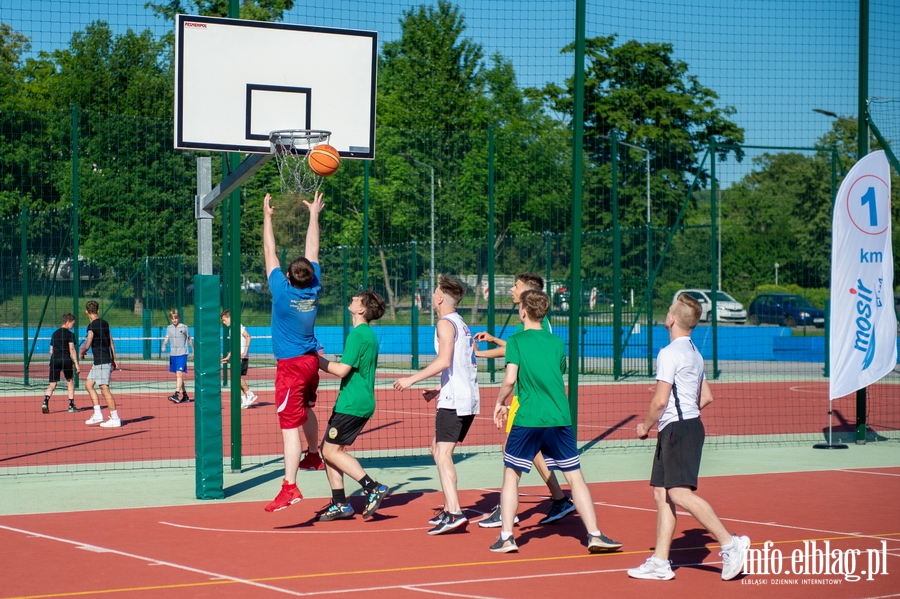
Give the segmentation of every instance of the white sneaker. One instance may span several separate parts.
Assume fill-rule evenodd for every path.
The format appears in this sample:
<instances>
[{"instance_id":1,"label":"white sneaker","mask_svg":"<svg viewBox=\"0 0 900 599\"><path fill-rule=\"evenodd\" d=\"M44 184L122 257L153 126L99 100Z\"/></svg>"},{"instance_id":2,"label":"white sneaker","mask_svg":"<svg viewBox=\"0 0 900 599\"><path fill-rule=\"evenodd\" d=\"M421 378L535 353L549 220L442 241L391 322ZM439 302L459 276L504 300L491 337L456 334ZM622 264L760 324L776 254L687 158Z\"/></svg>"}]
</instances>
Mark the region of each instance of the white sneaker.
<instances>
[{"instance_id":1,"label":"white sneaker","mask_svg":"<svg viewBox=\"0 0 900 599\"><path fill-rule=\"evenodd\" d=\"M103 419L102 412L94 412L94 414L88 419L85 422L86 425L91 425L103 423Z\"/></svg>"},{"instance_id":2,"label":"white sneaker","mask_svg":"<svg viewBox=\"0 0 900 599\"><path fill-rule=\"evenodd\" d=\"M671 569L671 562L667 560L663 561L651 556L641 566L627 570L628 576L638 579L657 580L670 580L675 577L675 573Z\"/></svg>"},{"instance_id":3,"label":"white sneaker","mask_svg":"<svg viewBox=\"0 0 900 599\"><path fill-rule=\"evenodd\" d=\"M258 398L256 394L251 391L250 390L247 394L246 408L247 407L248 407L254 403Z\"/></svg>"},{"instance_id":4,"label":"white sneaker","mask_svg":"<svg viewBox=\"0 0 900 599\"><path fill-rule=\"evenodd\" d=\"M732 542L729 549L722 548L719 554L723 560L723 566L721 576L723 580L730 580L739 574L743 568L745 559L751 542L747 536L740 536L732 535Z\"/></svg>"},{"instance_id":5,"label":"white sneaker","mask_svg":"<svg viewBox=\"0 0 900 599\"><path fill-rule=\"evenodd\" d=\"M106 421L101 423L100 426L105 428L122 427L121 419L117 418L110 418Z\"/></svg>"}]
</instances>

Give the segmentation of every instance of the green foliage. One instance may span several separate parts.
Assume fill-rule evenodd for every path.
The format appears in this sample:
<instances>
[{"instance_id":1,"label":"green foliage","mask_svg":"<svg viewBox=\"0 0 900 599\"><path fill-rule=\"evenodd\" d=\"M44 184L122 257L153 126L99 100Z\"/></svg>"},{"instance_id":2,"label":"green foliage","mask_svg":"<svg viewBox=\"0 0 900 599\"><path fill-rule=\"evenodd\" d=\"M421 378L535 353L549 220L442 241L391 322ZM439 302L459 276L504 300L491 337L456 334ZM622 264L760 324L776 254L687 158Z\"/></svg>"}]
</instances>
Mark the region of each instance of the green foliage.
<instances>
[{"instance_id":1,"label":"green foliage","mask_svg":"<svg viewBox=\"0 0 900 599\"><path fill-rule=\"evenodd\" d=\"M179 0L171 0L165 3L146 2L145 8L150 8L156 15L173 22L176 14L193 14L216 17L229 17L229 10L230 0L187 0L183 2ZM239 18L248 20L269 21L280 21L283 17L285 12L294 7L294 0L241 0L239 11Z\"/></svg>"}]
</instances>

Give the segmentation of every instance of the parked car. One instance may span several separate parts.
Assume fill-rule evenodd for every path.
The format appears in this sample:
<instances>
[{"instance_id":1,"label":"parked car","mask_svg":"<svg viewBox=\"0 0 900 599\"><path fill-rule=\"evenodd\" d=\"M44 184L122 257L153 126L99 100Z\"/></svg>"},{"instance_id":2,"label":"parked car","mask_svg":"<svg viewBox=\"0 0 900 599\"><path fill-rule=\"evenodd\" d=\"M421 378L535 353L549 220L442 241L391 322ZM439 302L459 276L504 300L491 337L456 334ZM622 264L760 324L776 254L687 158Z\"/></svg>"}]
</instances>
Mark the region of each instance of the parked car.
<instances>
[{"instance_id":1,"label":"parked car","mask_svg":"<svg viewBox=\"0 0 900 599\"><path fill-rule=\"evenodd\" d=\"M599 292L594 287L582 287L582 311L587 310L604 311L611 310L614 305L613 299L611 295ZM558 289L553 295L553 306L558 309L564 311L568 310L570 305L570 290L566 285ZM592 293L596 293L594 303L594 307L590 309ZM625 306L629 305L627 299L622 297L622 305Z\"/></svg>"},{"instance_id":2,"label":"parked car","mask_svg":"<svg viewBox=\"0 0 900 599\"><path fill-rule=\"evenodd\" d=\"M806 298L797 295L781 293L758 294L749 307L748 324L770 323L789 327L813 325L823 329L825 321L825 312L813 306Z\"/></svg>"},{"instance_id":3,"label":"parked car","mask_svg":"<svg viewBox=\"0 0 900 599\"><path fill-rule=\"evenodd\" d=\"M739 324L744 324L747 319L747 313L742 304L726 293L720 290L716 294L717 306L717 322L731 322ZM708 323L711 319L710 309L712 304L712 291L709 289L684 289L676 292L673 297L673 302L680 294L685 293L696 299L700 304L702 310L700 320Z\"/></svg>"}]
</instances>

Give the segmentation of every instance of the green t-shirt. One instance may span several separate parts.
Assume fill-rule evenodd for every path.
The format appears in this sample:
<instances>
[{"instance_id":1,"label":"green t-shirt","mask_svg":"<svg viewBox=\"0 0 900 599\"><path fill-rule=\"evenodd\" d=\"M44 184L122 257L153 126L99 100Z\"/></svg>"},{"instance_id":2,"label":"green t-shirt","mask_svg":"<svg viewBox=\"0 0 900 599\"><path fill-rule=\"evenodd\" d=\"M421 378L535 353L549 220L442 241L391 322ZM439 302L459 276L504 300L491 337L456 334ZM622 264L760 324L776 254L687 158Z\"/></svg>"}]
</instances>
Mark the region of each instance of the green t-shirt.
<instances>
[{"instance_id":1,"label":"green t-shirt","mask_svg":"<svg viewBox=\"0 0 900 599\"><path fill-rule=\"evenodd\" d=\"M353 367L348 375L342 378L340 389L335 408L335 412L369 419L373 415L376 404L374 390L375 377L378 355L378 344L376 336L368 324L363 323L355 327L350 333L346 341L343 354L340 362Z\"/></svg>"},{"instance_id":2,"label":"green t-shirt","mask_svg":"<svg viewBox=\"0 0 900 599\"><path fill-rule=\"evenodd\" d=\"M549 321L549 317L545 316L541 323L542 330L552 334L552 328ZM520 322L516 329L513 333L514 334L518 333L524 330L524 324Z\"/></svg>"},{"instance_id":3,"label":"green t-shirt","mask_svg":"<svg viewBox=\"0 0 900 599\"><path fill-rule=\"evenodd\" d=\"M513 335L507 340L506 353L506 363L518 365L517 383L519 408L515 416L514 425L532 428L545 428L571 425L571 413L563 379L566 368L565 347L561 339L544 330L524 330Z\"/></svg>"}]
</instances>

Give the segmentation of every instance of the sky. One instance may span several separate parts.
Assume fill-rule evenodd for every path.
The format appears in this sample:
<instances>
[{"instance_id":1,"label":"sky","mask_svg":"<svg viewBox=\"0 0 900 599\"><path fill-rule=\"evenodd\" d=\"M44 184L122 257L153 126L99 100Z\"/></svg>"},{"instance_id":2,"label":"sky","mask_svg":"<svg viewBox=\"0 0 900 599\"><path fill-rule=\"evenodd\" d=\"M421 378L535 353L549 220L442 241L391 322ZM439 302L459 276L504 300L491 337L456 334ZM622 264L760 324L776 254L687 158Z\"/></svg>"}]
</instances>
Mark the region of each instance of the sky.
<instances>
[{"instance_id":1,"label":"sky","mask_svg":"<svg viewBox=\"0 0 900 599\"><path fill-rule=\"evenodd\" d=\"M619 43L629 40L671 43L675 57L688 63L690 75L719 95L718 106L732 106L738 112L731 118L746 130L745 143L754 146L809 147L832 126L829 117L811 111L815 107L842 115L856 116L858 89L858 0L744 0L738 4L713 0L587 0L587 37L617 35ZM561 83L573 73L573 54L560 54L560 49L574 39L575 3L558 0L458 0L467 23L466 35L484 47L486 57L497 51L512 62L521 86L541 86L548 82ZM115 32L149 29L161 36L173 27L143 7L146 0L0 0L0 19L31 38L32 53L66 47L73 32L100 18L108 22ZM378 31L380 43L398 38L403 10L423 3L404 0L299 0L284 22ZM870 0L870 62L868 95L900 99L900 38L900 13L894 0ZM720 165L719 174L726 182L749 170L750 163Z\"/></svg>"}]
</instances>

